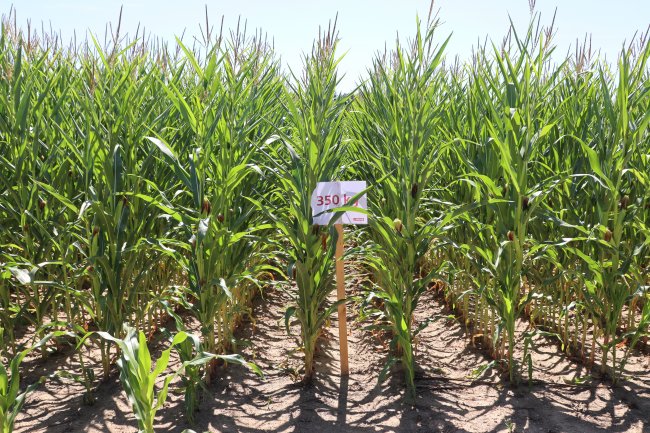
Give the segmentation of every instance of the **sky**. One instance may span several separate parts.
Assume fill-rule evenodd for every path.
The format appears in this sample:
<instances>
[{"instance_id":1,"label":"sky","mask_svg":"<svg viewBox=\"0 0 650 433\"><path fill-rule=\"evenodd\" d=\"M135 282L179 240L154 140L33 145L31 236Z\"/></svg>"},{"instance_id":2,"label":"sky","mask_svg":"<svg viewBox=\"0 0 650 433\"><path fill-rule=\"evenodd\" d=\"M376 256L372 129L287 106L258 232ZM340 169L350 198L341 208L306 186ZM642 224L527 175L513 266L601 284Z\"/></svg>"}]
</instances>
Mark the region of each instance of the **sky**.
<instances>
[{"instance_id":1,"label":"sky","mask_svg":"<svg viewBox=\"0 0 650 433\"><path fill-rule=\"evenodd\" d=\"M7 14L13 4L17 14L17 24L24 29L29 19L33 27L50 27L69 40L76 30L78 40L91 31L103 42L107 22L116 23L123 5L122 31L133 35L139 24L154 35L173 43L175 36L184 35L185 42L199 33L199 24L204 25L206 4L210 24L218 28L223 15L225 28L235 28L239 19L246 22L249 30L261 29L273 43L286 68L300 70L302 54L309 51L320 27L326 27L338 14L339 52L344 56L340 64L340 72L345 74L341 90L349 90L364 76L376 53L394 47L397 34L403 41L415 34L417 15L425 22L430 8L430 0L385 1L353 0L308 1L272 0L180 0L126 0L122 1L88 0L0 0L0 13ZM537 0L535 10L540 12L542 24L550 24L556 11L555 25L557 30L555 41L558 53L565 53L590 33L592 46L611 61L615 59L624 41L629 41L637 31L646 31L650 23L650 0ZM525 30L530 22L529 0L436 0L433 7L441 22L436 39L442 42L451 34L451 39L446 51L447 57L468 58L479 41L492 40L499 44L508 30L510 16L518 29Z\"/></svg>"}]
</instances>

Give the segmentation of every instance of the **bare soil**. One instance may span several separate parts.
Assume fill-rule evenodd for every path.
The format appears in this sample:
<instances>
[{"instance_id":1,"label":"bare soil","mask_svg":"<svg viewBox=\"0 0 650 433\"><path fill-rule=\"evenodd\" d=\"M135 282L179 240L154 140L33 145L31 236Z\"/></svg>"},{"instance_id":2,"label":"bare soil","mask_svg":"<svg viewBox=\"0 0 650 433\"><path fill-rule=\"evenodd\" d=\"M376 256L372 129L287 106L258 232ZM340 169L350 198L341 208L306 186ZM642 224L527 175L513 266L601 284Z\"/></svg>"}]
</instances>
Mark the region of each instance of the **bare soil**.
<instances>
[{"instance_id":1,"label":"bare soil","mask_svg":"<svg viewBox=\"0 0 650 433\"><path fill-rule=\"evenodd\" d=\"M350 375L346 379L339 376L338 332L335 317L323 338L317 360L317 379L309 386L300 385L301 354L297 351L299 327L292 325L292 336L288 336L284 327L284 314L289 298L281 292L274 291L255 301L253 318L244 322L237 333L242 354L259 365L266 375L262 379L244 368L231 366L222 368L202 403L194 426L188 426L183 415L182 394L172 391L157 420L157 432L181 432L189 427L198 432L448 432L643 432L650 433L650 379L647 356L635 353L628 366L629 379L616 386L594 380L586 380L584 385L574 386L575 379L588 377L591 373L587 368L564 355L555 343L543 337L537 337L533 358L535 383L514 389L506 384L494 369L478 381L471 382L468 378L474 370L490 361L485 352L475 345L464 326L458 320L445 318L451 313L432 292L425 294L417 315L418 322L437 317L420 335L417 350L418 373L416 382L418 393L415 405L405 404L402 377L398 370L380 385L377 378L388 357L388 344L382 337L364 329L362 323L356 323L358 305L352 304L348 309ZM83 405L83 386L66 379L50 380L29 398L16 424L16 432L72 432L105 433L137 432L137 424L115 371L108 382L98 384L94 406ZM46 361L31 359L26 362L25 383L60 369L79 370L75 355L70 352L51 356Z\"/></svg>"}]
</instances>

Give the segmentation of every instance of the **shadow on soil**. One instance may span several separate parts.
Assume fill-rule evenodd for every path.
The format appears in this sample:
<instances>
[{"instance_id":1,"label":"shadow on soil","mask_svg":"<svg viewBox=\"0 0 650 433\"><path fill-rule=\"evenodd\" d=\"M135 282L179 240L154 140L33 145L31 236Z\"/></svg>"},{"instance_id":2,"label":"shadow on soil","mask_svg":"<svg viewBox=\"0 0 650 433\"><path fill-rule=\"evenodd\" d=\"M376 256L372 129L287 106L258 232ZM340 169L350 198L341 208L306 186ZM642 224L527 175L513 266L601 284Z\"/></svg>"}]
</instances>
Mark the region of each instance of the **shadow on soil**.
<instances>
[{"instance_id":1,"label":"shadow on soil","mask_svg":"<svg viewBox=\"0 0 650 433\"><path fill-rule=\"evenodd\" d=\"M309 385L304 386L296 383L301 360L294 325L293 340L287 336L283 325L284 299L271 293L268 298L255 300L254 310L257 320L243 323L236 336L249 344L242 346L242 355L258 364L267 375L262 379L246 369L233 366L221 367L216 380L209 387L193 426L188 425L183 414L182 397L175 388L171 390L168 403L160 410L156 432L179 433L189 428L199 433L210 431L251 433L261 431L282 432L380 432L442 432L446 433L493 432L612 432L621 433L637 429L641 422L643 433L649 433L650 391L645 378L624 382L615 388L596 381L584 387L565 385L559 380L549 381L549 375L587 375L585 368L571 362L554 348L540 344L535 354L544 366L545 382L514 389L503 385L495 373L472 384L460 378L463 372L490 361L480 350L471 346L464 330L458 323L436 322L418 347L418 362L427 368L417 373L418 394L414 405L405 404L402 376L396 371L382 384L377 384L377 377L386 357L385 347L373 336L361 330L353 331L353 343L359 359L363 358L365 363L354 366L350 378L339 377L335 333L325 335L318 354L316 379ZM38 402L29 402L20 420L21 425L53 424L49 432L136 432L136 420L126 409L126 400L115 370L109 381L101 384L96 391L97 403L90 407L83 405L79 388L53 383L47 384ZM33 365L39 374L49 373L66 362L66 355Z\"/></svg>"}]
</instances>

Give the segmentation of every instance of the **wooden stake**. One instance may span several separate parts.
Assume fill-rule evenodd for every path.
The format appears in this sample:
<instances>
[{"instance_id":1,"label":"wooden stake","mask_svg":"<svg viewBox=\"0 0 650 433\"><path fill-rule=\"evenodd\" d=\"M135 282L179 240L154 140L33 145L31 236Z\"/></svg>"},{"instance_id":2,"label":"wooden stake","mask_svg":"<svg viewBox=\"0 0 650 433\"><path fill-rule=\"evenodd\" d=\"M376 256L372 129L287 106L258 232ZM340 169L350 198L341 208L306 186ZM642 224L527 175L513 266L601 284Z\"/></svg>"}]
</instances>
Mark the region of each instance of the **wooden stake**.
<instances>
[{"instance_id":1,"label":"wooden stake","mask_svg":"<svg viewBox=\"0 0 650 433\"><path fill-rule=\"evenodd\" d=\"M346 298L345 292L344 271L344 262L343 258L344 250L344 233L342 224L334 224L338 235L335 254L336 265L337 299L339 301ZM345 376L349 375L348 352L346 313L346 303L341 303L338 307L338 319L340 350L340 357L341 375Z\"/></svg>"}]
</instances>

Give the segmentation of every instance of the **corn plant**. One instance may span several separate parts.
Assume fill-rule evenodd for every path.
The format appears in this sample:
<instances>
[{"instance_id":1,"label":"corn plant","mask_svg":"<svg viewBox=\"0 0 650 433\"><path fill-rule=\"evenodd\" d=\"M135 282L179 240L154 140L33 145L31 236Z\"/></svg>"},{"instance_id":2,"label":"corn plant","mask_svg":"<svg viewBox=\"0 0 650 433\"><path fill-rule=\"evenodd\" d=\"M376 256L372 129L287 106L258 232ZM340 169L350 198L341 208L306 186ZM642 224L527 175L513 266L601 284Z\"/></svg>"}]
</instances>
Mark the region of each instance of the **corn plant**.
<instances>
[{"instance_id":1,"label":"corn plant","mask_svg":"<svg viewBox=\"0 0 650 433\"><path fill-rule=\"evenodd\" d=\"M136 333L133 329L129 329L124 339L116 338L104 332L97 333L101 338L118 345L121 351L121 356L118 362L118 366L120 370L120 379L131 404L138 423L139 431L145 433L154 433L154 420L156 412L161 408L166 399L169 385L175 375L169 375L164 378L162 388L156 393L155 388L156 381L165 370L169 362L171 347L164 350L152 369L152 361L145 336L143 332ZM174 338L172 345L179 344L187 338L187 334L179 333Z\"/></svg>"},{"instance_id":2,"label":"corn plant","mask_svg":"<svg viewBox=\"0 0 650 433\"><path fill-rule=\"evenodd\" d=\"M9 281L12 275L9 269L5 268L5 263L3 263L2 270L0 274L0 342L3 348L0 355L8 357L16 354L14 329L16 322L17 314L20 310L12 298ZM3 261L6 259L3 256Z\"/></svg>"},{"instance_id":3,"label":"corn plant","mask_svg":"<svg viewBox=\"0 0 650 433\"><path fill-rule=\"evenodd\" d=\"M610 373L614 381L618 380L617 367L617 346L629 336L621 336L618 331L623 320L623 310L626 305L633 309L637 306L636 298L643 298L645 291L637 292L647 283L642 275L648 259L647 218L646 198L648 181L647 160L648 136L650 98L643 92L639 92L647 78L647 62L650 55L650 46L646 46L635 59L623 51L619 59L615 98L612 97L612 79L604 68L600 67L598 86L603 98L605 115L596 129L601 144L578 141L584 154L582 168L590 168L590 174L576 173L576 177L584 177L594 197L591 212L584 214L584 220L592 228L582 250L573 247L571 251L583 265L585 305L589 308L603 337L600 370L602 374ZM632 328L638 327L632 322Z\"/></svg>"},{"instance_id":4,"label":"corn plant","mask_svg":"<svg viewBox=\"0 0 650 433\"><path fill-rule=\"evenodd\" d=\"M4 24L0 41L0 59L7 65L12 65L11 69L3 68L2 101L0 144L2 155L0 159L3 174L0 181L0 216L3 226L19 228L21 230L7 230L3 244L4 250L12 255L18 265L32 267L52 260L56 246L51 240L53 214L45 199L39 194L38 186L31 180L51 170L56 163L55 155L48 155L48 146L38 140L38 132L43 125L35 121L42 113L49 87L58 79L53 75L41 79L38 70L50 68L48 56L40 50L24 49L21 39L12 43ZM28 284L16 288L25 302L14 317L14 321L30 320L39 331L45 317L51 310L55 292L52 288L44 288L38 285Z\"/></svg>"},{"instance_id":5,"label":"corn plant","mask_svg":"<svg viewBox=\"0 0 650 433\"><path fill-rule=\"evenodd\" d=\"M25 398L39 386L44 381L42 380L28 386L23 392L19 394L19 383L20 379L19 372L19 365L30 350L20 352L20 353L13 358L9 365L9 373L3 364L0 363L0 424L3 433L9 433L13 432L14 423L17 416L25 402Z\"/></svg>"},{"instance_id":6,"label":"corn plant","mask_svg":"<svg viewBox=\"0 0 650 433\"><path fill-rule=\"evenodd\" d=\"M304 379L310 381L315 372L314 359L317 341L325 322L337 307L338 303L328 304L327 298L335 286L333 269L336 240L330 233L334 230L312 225L311 196L318 182L335 180L340 177L343 147L343 129L342 124L348 97L336 94L336 87L339 81L336 70L338 61L336 57L337 35L335 25L320 35L311 52L304 60L304 75L289 85L289 92L284 99L288 116L286 129L279 131L281 145L269 148L267 155L267 163L277 188L266 202L258 201L259 207L266 210L280 234L280 248L285 248L288 259L288 275L295 283L295 290L290 291L293 304L287 309L285 317L287 325L292 317L296 317L301 327L302 349L304 353Z\"/></svg>"},{"instance_id":7,"label":"corn plant","mask_svg":"<svg viewBox=\"0 0 650 433\"><path fill-rule=\"evenodd\" d=\"M194 424L195 414L198 410L201 392L205 391L206 387L202 379L201 365L197 363L189 363L203 352L199 338L192 334L188 334L188 338L172 346L178 355L181 361L186 365L184 373L181 377L181 381L184 395L184 406L185 416L190 424ZM177 329L183 329L178 326L183 323L177 320ZM174 337L170 337L172 343Z\"/></svg>"},{"instance_id":8,"label":"corn plant","mask_svg":"<svg viewBox=\"0 0 650 433\"><path fill-rule=\"evenodd\" d=\"M152 183L159 182L157 197L147 199L159 204L161 209L181 223L181 237L177 258L187 271L190 297L188 301L202 328L203 345L208 352L223 353L234 348L233 330L239 316L245 313L260 274L265 268L259 235L269 229L254 205L245 197L262 193L264 187L258 186L262 178L256 149L268 139L273 129L269 121L277 120L278 96L281 86L277 73L277 66L262 41L245 39L245 35L237 34L230 41L231 52L223 52L221 45L216 45L208 52L205 67L201 66L193 53L179 42L202 85L186 98L172 81L166 89L188 131L178 131L178 139L189 139L196 148L190 150L187 163L181 163L171 145L157 138L148 137L161 151L163 156L173 170L168 180L152 179ZM166 188L177 190L179 183L191 201L170 201L166 199Z\"/></svg>"},{"instance_id":9,"label":"corn plant","mask_svg":"<svg viewBox=\"0 0 650 433\"><path fill-rule=\"evenodd\" d=\"M469 270L459 281L470 286L460 288L461 295L455 298L470 321L493 346L493 354L498 359L505 359L510 381L516 384L520 379L518 365L514 358L516 322L539 291L545 279L535 279L539 267L552 268L554 250L548 246L549 227L558 226L559 216L545 201L565 184L569 176L568 170L552 169L553 144L560 134L557 124L561 116L557 106L547 104L557 86L562 67L549 73L547 66L553 49L549 39L554 31L542 28L532 20L526 33L521 37L511 23L509 43L500 49L493 45L491 50L480 49L467 76L469 89L466 116L468 124L462 127L465 143L455 148L453 163L467 170L459 172L454 187L460 189L462 200L480 200L487 204L471 213L468 229L459 229L455 236L461 247L460 267ZM470 313L470 303L474 303L474 311ZM453 127L445 134L453 135Z\"/></svg>"},{"instance_id":10,"label":"corn plant","mask_svg":"<svg viewBox=\"0 0 650 433\"><path fill-rule=\"evenodd\" d=\"M445 153L446 144L441 142L437 87L441 76L437 73L448 38L438 48L433 41L436 22L431 22L423 34L419 28L410 50L398 45L393 54L391 64L380 58L376 60L369 80L361 86L351 126L355 139L355 157L360 161L358 169L365 178L378 185L370 199L372 216L369 221L369 236L374 247L365 254L366 260L375 273L378 289L375 295L383 301L393 335L393 346L403 369L409 397L415 397L415 363L413 349L414 339L423 327L414 325L414 313L421 295L439 272L439 268L430 269L423 265L427 255L455 214L451 213L445 217L434 216L431 195L440 159Z\"/></svg>"},{"instance_id":11,"label":"corn plant","mask_svg":"<svg viewBox=\"0 0 650 433\"><path fill-rule=\"evenodd\" d=\"M401 361L410 398L414 395L415 347L422 326L413 320L422 293L434 279L449 306L461 314L473 339L483 339L498 365L507 366L511 383L519 380L517 324L530 327L524 331L524 362L532 369L532 334L548 336L589 365L599 364L601 376L620 380L630 354L648 334L650 240L649 34L639 34L612 65L592 52L586 42L564 58L558 58L551 43L554 30L534 18L523 34L512 23L502 44L478 46L468 63L443 59L446 41L435 47L435 19L411 41L376 59L365 82L348 95L337 94L336 26L318 37L299 75L286 78L266 38L237 29L229 38L207 31L191 46L179 39L174 48L150 38L125 38L116 31L101 42L95 37L63 47L58 36L20 30L9 14L0 24L0 352L9 359L20 355L20 328L34 329L39 339L50 329L99 330L120 339L128 323L153 338L166 319L185 307L200 323L200 345L191 337L173 346L185 363L204 351L221 355L237 349L234 331L242 316L251 313L250 301L270 275L283 274L278 263L286 260L290 304L286 312L287 329L294 316L300 324L306 379L313 377L317 337L336 305L327 301L333 287L335 232L312 224L310 197L317 182L357 177L370 183L370 225L358 238L375 279L372 291L383 308L382 325L393 333L390 363ZM186 368L187 413L191 418L201 388L215 371L216 358ZM109 376L115 345L99 339L103 376ZM79 350L82 376L66 375L92 389L89 361Z\"/></svg>"},{"instance_id":12,"label":"corn plant","mask_svg":"<svg viewBox=\"0 0 650 433\"><path fill-rule=\"evenodd\" d=\"M513 357L515 341L515 321L526 304L521 297L521 285L525 262L525 243L529 241L528 224L539 202L548 191L547 183L554 177L547 177L541 185L531 185L530 166L541 152L543 139L553 126L550 122L537 114L534 110L543 107L542 99L530 101L530 94L537 96L532 88L531 77L531 66L523 55L521 60L514 67L523 72L522 81L518 76L513 77L512 68L507 73L505 64L499 63L501 71L507 76L506 80L519 80L506 86L505 97L509 100L508 105L511 115L502 117L503 123L497 130L489 120L490 135L501 158L500 163L503 173L506 195L509 203L498 207L496 217L497 229L496 233L499 238L497 251L489 260L493 265L496 287L494 292L485 292L486 298L496 309L501 319L507 338L508 351L507 356L510 381L516 382L516 367ZM506 62L510 61L506 55Z\"/></svg>"},{"instance_id":13,"label":"corn plant","mask_svg":"<svg viewBox=\"0 0 650 433\"><path fill-rule=\"evenodd\" d=\"M20 365L26 356L31 352L36 349L44 346L51 338L64 335L63 331L48 334L36 344L28 348L23 350L11 358L8 367L0 361L0 426L2 433L9 433L13 432L15 420L22 408L28 395L32 393L38 386L45 382L44 376L36 382L28 386L21 392L20 385Z\"/></svg>"},{"instance_id":14,"label":"corn plant","mask_svg":"<svg viewBox=\"0 0 650 433\"><path fill-rule=\"evenodd\" d=\"M202 365L213 359L221 359L228 362L248 366L257 372L261 373L254 364L247 363L238 355L220 355L205 353L201 353L192 359L184 362L176 372L165 376L160 390L156 392L156 382L168 366L172 349L175 345L182 345L188 338L195 340L197 339L182 331L175 334L168 348L164 350L153 366L145 335L142 331L137 332L132 328L128 328L124 339L116 338L104 332L96 332L100 337L119 346L121 354L118 364L121 382L132 406L133 411L138 423L139 431L145 433L154 433L155 414L163 405L167 397L169 385L177 376L181 375L186 367Z\"/></svg>"},{"instance_id":15,"label":"corn plant","mask_svg":"<svg viewBox=\"0 0 650 433\"><path fill-rule=\"evenodd\" d=\"M196 411L198 411L202 393L207 391L206 378L202 369L206 363L217 358L204 358L205 353L199 337L186 331L182 318L174 311L170 308L166 311L175 321L176 330L180 332L187 332L187 338L183 341L171 345L178 356L184 367L184 371L180 379L184 398L183 402L184 406L185 417L190 424L194 424ZM164 328L163 333L170 342L174 342L174 336ZM246 364L257 373L262 375L261 371L253 364ZM229 355L223 355L221 359L223 360L227 359ZM197 361L203 359L206 361ZM207 378L209 381L209 374Z\"/></svg>"}]
</instances>

